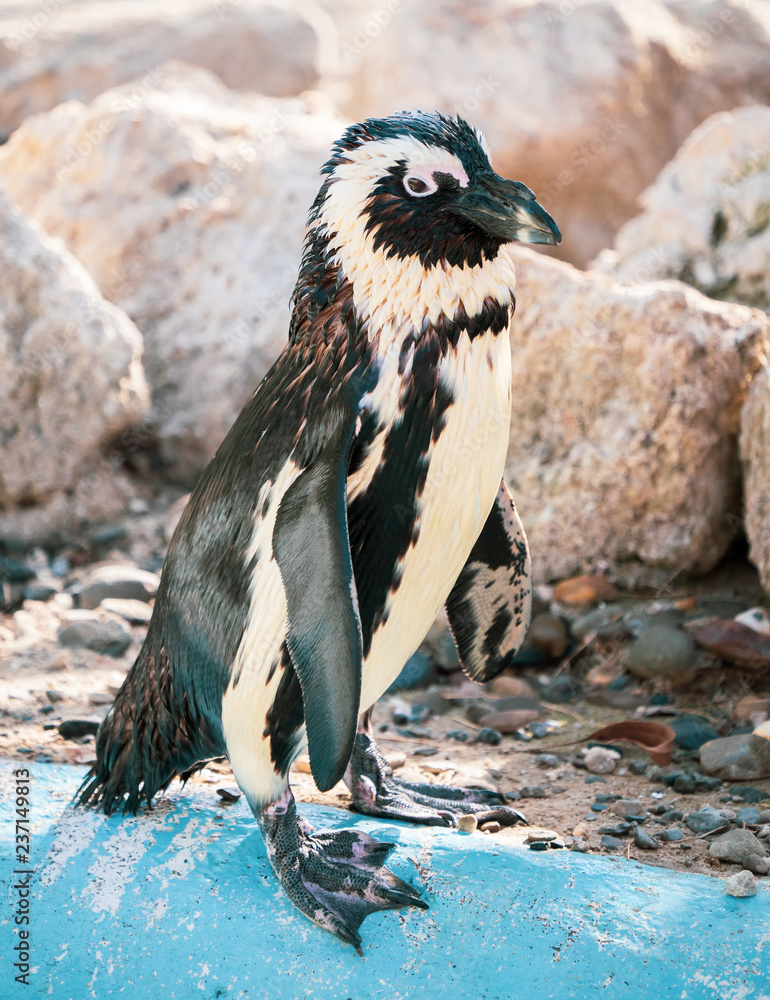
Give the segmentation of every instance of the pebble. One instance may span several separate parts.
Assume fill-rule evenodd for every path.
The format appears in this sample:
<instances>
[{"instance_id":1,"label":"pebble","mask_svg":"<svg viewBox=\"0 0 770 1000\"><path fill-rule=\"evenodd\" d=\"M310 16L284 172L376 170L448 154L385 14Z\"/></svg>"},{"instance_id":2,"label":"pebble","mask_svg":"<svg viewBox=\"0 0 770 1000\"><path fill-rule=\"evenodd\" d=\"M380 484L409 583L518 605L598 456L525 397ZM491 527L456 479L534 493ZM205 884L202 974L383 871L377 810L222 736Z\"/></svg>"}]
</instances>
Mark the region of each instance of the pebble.
<instances>
[{"instance_id":1,"label":"pebble","mask_svg":"<svg viewBox=\"0 0 770 1000\"><path fill-rule=\"evenodd\" d=\"M657 850L659 846L656 840L640 827L636 826L634 833L634 844L639 848L645 850Z\"/></svg>"},{"instance_id":2,"label":"pebble","mask_svg":"<svg viewBox=\"0 0 770 1000\"><path fill-rule=\"evenodd\" d=\"M548 842L542 841L533 841L529 843L529 849L535 851L543 851L548 850L549 846Z\"/></svg>"},{"instance_id":3,"label":"pebble","mask_svg":"<svg viewBox=\"0 0 770 1000\"><path fill-rule=\"evenodd\" d=\"M102 608L123 618L131 624L145 624L150 622L153 610L149 604L143 601L119 598L105 598L101 603Z\"/></svg>"},{"instance_id":4,"label":"pebble","mask_svg":"<svg viewBox=\"0 0 770 1000\"><path fill-rule=\"evenodd\" d=\"M542 786L525 786L520 789L520 796L522 799L535 798L547 798L547 792Z\"/></svg>"},{"instance_id":5,"label":"pebble","mask_svg":"<svg viewBox=\"0 0 770 1000\"><path fill-rule=\"evenodd\" d=\"M147 602L154 598L160 582L159 576L130 565L112 564L91 570L86 576L79 589L79 604L81 608L92 610L98 607L105 598L114 598L136 600Z\"/></svg>"},{"instance_id":6,"label":"pebble","mask_svg":"<svg viewBox=\"0 0 770 1000\"><path fill-rule=\"evenodd\" d=\"M110 705L114 700L114 695L107 692L91 692L88 696L88 703L95 705Z\"/></svg>"},{"instance_id":7,"label":"pebble","mask_svg":"<svg viewBox=\"0 0 770 1000\"><path fill-rule=\"evenodd\" d=\"M620 850L624 847L624 843L617 838L609 835L603 835L600 842L602 847L609 850Z\"/></svg>"},{"instance_id":8,"label":"pebble","mask_svg":"<svg viewBox=\"0 0 770 1000\"><path fill-rule=\"evenodd\" d=\"M529 724L527 728L533 737L538 738L543 738L548 734L549 726L545 723L537 721L534 721Z\"/></svg>"},{"instance_id":9,"label":"pebble","mask_svg":"<svg viewBox=\"0 0 770 1000\"><path fill-rule=\"evenodd\" d=\"M680 810L668 809L660 815L660 820L665 824L683 821L683 814Z\"/></svg>"},{"instance_id":10,"label":"pebble","mask_svg":"<svg viewBox=\"0 0 770 1000\"><path fill-rule=\"evenodd\" d=\"M432 663L428 653L418 650L407 661L399 675L392 683L388 689L388 693L417 689L427 686L433 678Z\"/></svg>"},{"instance_id":11,"label":"pebble","mask_svg":"<svg viewBox=\"0 0 770 1000\"><path fill-rule=\"evenodd\" d=\"M217 793L225 804L231 804L237 802L240 798L241 792L234 788L217 788Z\"/></svg>"},{"instance_id":12,"label":"pebble","mask_svg":"<svg viewBox=\"0 0 770 1000\"><path fill-rule=\"evenodd\" d=\"M570 838L566 845L570 851L582 853L589 853L589 846L587 842L580 838Z\"/></svg>"},{"instance_id":13,"label":"pebble","mask_svg":"<svg viewBox=\"0 0 770 1000\"><path fill-rule=\"evenodd\" d=\"M643 815L646 811L645 805L639 800L621 799L614 802L610 810L616 815L623 818L628 815Z\"/></svg>"},{"instance_id":14,"label":"pebble","mask_svg":"<svg viewBox=\"0 0 770 1000\"><path fill-rule=\"evenodd\" d=\"M561 582L554 588L553 599L560 603L570 605L591 605L614 600L617 596L617 590L607 578L599 574L593 575L581 575Z\"/></svg>"},{"instance_id":15,"label":"pebble","mask_svg":"<svg viewBox=\"0 0 770 1000\"><path fill-rule=\"evenodd\" d=\"M701 810L697 812L691 813L686 817L685 822L688 828L693 832L697 834L701 834L710 832L719 829L728 825L728 821L726 820L714 810Z\"/></svg>"},{"instance_id":16,"label":"pebble","mask_svg":"<svg viewBox=\"0 0 770 1000\"><path fill-rule=\"evenodd\" d=\"M566 624L562 619L550 614L538 614L532 620L527 637L529 643L540 652L552 659L560 659L566 651L569 644L569 636Z\"/></svg>"},{"instance_id":17,"label":"pebble","mask_svg":"<svg viewBox=\"0 0 770 1000\"><path fill-rule=\"evenodd\" d=\"M770 857L763 854L752 854L745 855L742 862L743 868L757 875L766 875L770 870Z\"/></svg>"},{"instance_id":18,"label":"pebble","mask_svg":"<svg viewBox=\"0 0 770 1000\"><path fill-rule=\"evenodd\" d=\"M675 827L669 827L658 834L658 840L664 842L677 842L683 840L683 834L681 830Z\"/></svg>"},{"instance_id":19,"label":"pebble","mask_svg":"<svg viewBox=\"0 0 770 1000\"><path fill-rule=\"evenodd\" d=\"M545 701L554 702L561 704L572 702L582 696L585 686L579 679L565 674L561 674L541 689L541 695Z\"/></svg>"},{"instance_id":20,"label":"pebble","mask_svg":"<svg viewBox=\"0 0 770 1000\"><path fill-rule=\"evenodd\" d=\"M66 720L60 723L57 728L60 735L66 739L76 739L88 735L95 735L99 727L99 722L92 720L72 719L74 720Z\"/></svg>"},{"instance_id":21,"label":"pebble","mask_svg":"<svg viewBox=\"0 0 770 1000\"><path fill-rule=\"evenodd\" d=\"M736 897L746 897L755 895L757 891L757 885L756 880L751 872L747 871L743 871L727 878L725 882L725 890L727 894Z\"/></svg>"},{"instance_id":22,"label":"pebble","mask_svg":"<svg viewBox=\"0 0 770 1000\"><path fill-rule=\"evenodd\" d=\"M447 738L449 738L459 742L467 742L468 738L468 733L464 731L455 730L447 733Z\"/></svg>"},{"instance_id":23,"label":"pebble","mask_svg":"<svg viewBox=\"0 0 770 1000\"><path fill-rule=\"evenodd\" d=\"M497 821L489 821L482 824L480 828L482 832L487 833L498 833L501 829L501 824Z\"/></svg>"},{"instance_id":24,"label":"pebble","mask_svg":"<svg viewBox=\"0 0 770 1000\"><path fill-rule=\"evenodd\" d=\"M557 767L559 762L556 755L544 753L539 755L537 759L537 765L542 768L552 768Z\"/></svg>"},{"instance_id":25,"label":"pebble","mask_svg":"<svg viewBox=\"0 0 770 1000\"><path fill-rule=\"evenodd\" d=\"M754 733L750 733L711 740L700 747L700 763L705 772L723 779L738 780L752 780L770 776L770 741Z\"/></svg>"},{"instance_id":26,"label":"pebble","mask_svg":"<svg viewBox=\"0 0 770 1000\"><path fill-rule=\"evenodd\" d=\"M770 635L764 635L744 624L731 620L723 619L712 623L698 630L695 634L695 641L703 648L730 664L755 672L765 671L770 668Z\"/></svg>"},{"instance_id":27,"label":"pebble","mask_svg":"<svg viewBox=\"0 0 770 1000\"><path fill-rule=\"evenodd\" d=\"M50 689L45 692L47 697L51 703L55 703L64 700L64 695L59 691L54 689Z\"/></svg>"},{"instance_id":28,"label":"pebble","mask_svg":"<svg viewBox=\"0 0 770 1000\"><path fill-rule=\"evenodd\" d=\"M525 725L537 719L539 715L538 710L528 709L517 709L509 711L493 712L487 712L478 719L479 724L503 734L512 734Z\"/></svg>"},{"instance_id":29,"label":"pebble","mask_svg":"<svg viewBox=\"0 0 770 1000\"><path fill-rule=\"evenodd\" d=\"M716 838L710 845L708 853L713 857L740 864L747 855L754 854L764 856L765 852L762 844L751 832L745 829L733 829Z\"/></svg>"},{"instance_id":30,"label":"pebble","mask_svg":"<svg viewBox=\"0 0 770 1000\"><path fill-rule=\"evenodd\" d=\"M607 774L611 773L616 769L620 756L616 751L607 749L603 747L593 747L584 754L584 760L587 770L595 774Z\"/></svg>"},{"instance_id":31,"label":"pebble","mask_svg":"<svg viewBox=\"0 0 770 1000\"><path fill-rule=\"evenodd\" d=\"M770 635L770 617L764 607L756 606L735 616L734 621L747 626L755 631L765 635Z\"/></svg>"},{"instance_id":32,"label":"pebble","mask_svg":"<svg viewBox=\"0 0 770 1000\"><path fill-rule=\"evenodd\" d=\"M619 633L628 631L621 618L623 611L622 606L617 604L609 604L576 617L571 624L571 631L574 638L580 642L595 631L599 639L612 639L618 637Z\"/></svg>"},{"instance_id":33,"label":"pebble","mask_svg":"<svg viewBox=\"0 0 770 1000\"><path fill-rule=\"evenodd\" d=\"M471 833L475 832L478 826L478 822L475 815L471 814L464 814L459 817L457 821L457 828L459 832L467 833Z\"/></svg>"},{"instance_id":34,"label":"pebble","mask_svg":"<svg viewBox=\"0 0 770 1000\"><path fill-rule=\"evenodd\" d=\"M737 814L736 818L738 822L745 823L752 825L759 823L760 811L755 807L749 806L741 809Z\"/></svg>"},{"instance_id":35,"label":"pebble","mask_svg":"<svg viewBox=\"0 0 770 1000\"><path fill-rule=\"evenodd\" d=\"M734 707L732 714L735 721L739 723L750 724L753 728L762 722L767 720L770 715L770 701L753 695L743 697Z\"/></svg>"},{"instance_id":36,"label":"pebble","mask_svg":"<svg viewBox=\"0 0 770 1000\"><path fill-rule=\"evenodd\" d=\"M751 803L760 803L770 798L770 792L750 786L733 786L731 790L733 794L733 801Z\"/></svg>"},{"instance_id":37,"label":"pebble","mask_svg":"<svg viewBox=\"0 0 770 1000\"><path fill-rule=\"evenodd\" d=\"M592 811L597 813L605 811L609 805L595 802L590 804L590 808Z\"/></svg>"},{"instance_id":38,"label":"pebble","mask_svg":"<svg viewBox=\"0 0 770 1000\"><path fill-rule=\"evenodd\" d=\"M619 801L622 796L600 792L595 797L595 801L599 803L613 803Z\"/></svg>"},{"instance_id":39,"label":"pebble","mask_svg":"<svg viewBox=\"0 0 770 1000\"><path fill-rule=\"evenodd\" d=\"M412 751L414 757L415 756L428 757L437 755L439 751L434 747L419 747Z\"/></svg>"},{"instance_id":40,"label":"pebble","mask_svg":"<svg viewBox=\"0 0 770 1000\"><path fill-rule=\"evenodd\" d=\"M484 727L476 733L475 742L493 746L497 746L501 743L502 737L501 733L493 728Z\"/></svg>"},{"instance_id":41,"label":"pebble","mask_svg":"<svg viewBox=\"0 0 770 1000\"><path fill-rule=\"evenodd\" d=\"M24 600L46 602L58 592L60 588L53 584L35 580L25 585L23 592L23 596Z\"/></svg>"},{"instance_id":42,"label":"pebble","mask_svg":"<svg viewBox=\"0 0 770 1000\"><path fill-rule=\"evenodd\" d=\"M590 834L590 828L586 822L581 821L574 827L573 832L573 836L577 838L587 838Z\"/></svg>"},{"instance_id":43,"label":"pebble","mask_svg":"<svg viewBox=\"0 0 770 1000\"><path fill-rule=\"evenodd\" d=\"M590 775L585 778L585 783L588 784L599 783L606 784L606 779L598 775Z\"/></svg>"},{"instance_id":44,"label":"pebble","mask_svg":"<svg viewBox=\"0 0 770 1000\"><path fill-rule=\"evenodd\" d=\"M667 624L654 624L647 627L631 647L627 656L628 669L637 676L647 679L660 677L667 678L682 678L690 673L696 655L695 644L689 635L673 625Z\"/></svg>"},{"instance_id":45,"label":"pebble","mask_svg":"<svg viewBox=\"0 0 770 1000\"><path fill-rule=\"evenodd\" d=\"M559 834L555 831L545 828L531 827L527 829L526 838L527 841L532 841L534 840L547 842L559 840Z\"/></svg>"},{"instance_id":46,"label":"pebble","mask_svg":"<svg viewBox=\"0 0 770 1000\"><path fill-rule=\"evenodd\" d=\"M697 715L682 715L668 720L668 724L675 732L675 745L682 749L691 750L699 749L704 743L718 738L719 734L707 720Z\"/></svg>"},{"instance_id":47,"label":"pebble","mask_svg":"<svg viewBox=\"0 0 770 1000\"><path fill-rule=\"evenodd\" d=\"M413 705L402 701L395 701L392 706L391 711L393 722L399 726L411 724L418 724L426 720L430 714L430 710L427 705L417 704Z\"/></svg>"},{"instance_id":48,"label":"pebble","mask_svg":"<svg viewBox=\"0 0 770 1000\"><path fill-rule=\"evenodd\" d=\"M489 688L491 693L500 698L507 697L525 697L532 698L534 693L532 687L520 678L510 676L503 674L492 681Z\"/></svg>"},{"instance_id":49,"label":"pebble","mask_svg":"<svg viewBox=\"0 0 770 1000\"><path fill-rule=\"evenodd\" d=\"M763 809L759 814L756 821L759 824L770 824L770 809Z\"/></svg>"},{"instance_id":50,"label":"pebble","mask_svg":"<svg viewBox=\"0 0 770 1000\"><path fill-rule=\"evenodd\" d=\"M620 837L628 836L634 828L633 824L629 822L621 822L614 825L615 826L602 827L598 829L598 833L604 835L608 835Z\"/></svg>"},{"instance_id":51,"label":"pebble","mask_svg":"<svg viewBox=\"0 0 770 1000\"><path fill-rule=\"evenodd\" d=\"M648 765L646 761L637 760L633 760L628 763L629 771L635 775L642 775L646 772Z\"/></svg>"},{"instance_id":52,"label":"pebble","mask_svg":"<svg viewBox=\"0 0 770 1000\"><path fill-rule=\"evenodd\" d=\"M87 648L105 655L116 657L123 655L131 644L132 640L130 633L117 623L112 621L104 622L95 619L74 621L62 627L59 632L58 638L61 645L72 648Z\"/></svg>"}]
</instances>

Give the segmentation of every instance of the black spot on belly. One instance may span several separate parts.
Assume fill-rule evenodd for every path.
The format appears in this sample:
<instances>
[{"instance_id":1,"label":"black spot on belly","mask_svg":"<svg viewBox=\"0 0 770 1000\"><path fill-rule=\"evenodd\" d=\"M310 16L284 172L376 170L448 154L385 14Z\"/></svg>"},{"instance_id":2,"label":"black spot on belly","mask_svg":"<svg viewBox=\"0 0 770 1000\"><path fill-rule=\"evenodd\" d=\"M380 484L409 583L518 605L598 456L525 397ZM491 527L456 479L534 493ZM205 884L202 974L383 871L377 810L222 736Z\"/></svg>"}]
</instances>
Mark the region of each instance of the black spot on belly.
<instances>
[{"instance_id":1,"label":"black spot on belly","mask_svg":"<svg viewBox=\"0 0 770 1000\"><path fill-rule=\"evenodd\" d=\"M512 612L508 606L503 605L496 613L492 622L485 635L482 651L487 659L491 660L499 654L500 647L506 632L513 619Z\"/></svg>"}]
</instances>

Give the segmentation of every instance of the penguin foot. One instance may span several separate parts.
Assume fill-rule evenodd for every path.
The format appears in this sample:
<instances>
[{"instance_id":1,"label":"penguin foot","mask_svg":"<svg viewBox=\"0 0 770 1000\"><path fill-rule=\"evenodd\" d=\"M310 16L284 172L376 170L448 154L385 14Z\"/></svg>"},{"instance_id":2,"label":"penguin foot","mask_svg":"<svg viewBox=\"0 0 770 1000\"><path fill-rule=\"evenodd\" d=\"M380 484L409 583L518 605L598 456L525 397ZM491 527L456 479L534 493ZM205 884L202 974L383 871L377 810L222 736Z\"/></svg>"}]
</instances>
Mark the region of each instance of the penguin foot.
<instances>
[{"instance_id":1,"label":"penguin foot","mask_svg":"<svg viewBox=\"0 0 770 1000\"><path fill-rule=\"evenodd\" d=\"M307 822L297 817L293 794L288 790L279 800L260 809L257 816L272 866L286 894L294 905L313 921L362 953L359 927L365 917L374 912L411 906L427 909L427 905L413 888L383 866L395 844L376 841L365 833L352 830L315 833Z\"/></svg>"},{"instance_id":2,"label":"penguin foot","mask_svg":"<svg viewBox=\"0 0 770 1000\"><path fill-rule=\"evenodd\" d=\"M433 825L456 826L459 815L474 814L480 824L494 819L504 825L526 824L527 820L521 813L505 804L504 796L489 790L414 783L394 778L392 770L367 732L359 732L356 736L350 762L345 775L345 781L352 795L354 808L363 814Z\"/></svg>"}]
</instances>

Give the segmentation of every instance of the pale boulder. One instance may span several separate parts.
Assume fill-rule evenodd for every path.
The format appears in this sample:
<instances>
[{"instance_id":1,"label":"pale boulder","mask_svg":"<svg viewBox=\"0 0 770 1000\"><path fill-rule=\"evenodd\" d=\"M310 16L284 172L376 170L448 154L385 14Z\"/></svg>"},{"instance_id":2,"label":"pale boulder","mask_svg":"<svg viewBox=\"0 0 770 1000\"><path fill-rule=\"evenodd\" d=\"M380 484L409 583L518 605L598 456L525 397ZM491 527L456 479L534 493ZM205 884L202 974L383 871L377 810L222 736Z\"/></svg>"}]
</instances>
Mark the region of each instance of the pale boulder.
<instances>
[{"instance_id":1,"label":"pale boulder","mask_svg":"<svg viewBox=\"0 0 770 1000\"><path fill-rule=\"evenodd\" d=\"M765 367L753 381L741 417L741 454L744 478L744 508L745 528L750 547L750 557L758 569L764 589L770 595L770 369Z\"/></svg>"},{"instance_id":2,"label":"pale boulder","mask_svg":"<svg viewBox=\"0 0 770 1000\"><path fill-rule=\"evenodd\" d=\"M565 238L560 254L583 265L609 244L620 225L638 212L637 195L649 185L694 127L714 112L749 103L770 103L770 20L765 2L720 0L702 4L657 0L635 3L624 0L487 0L483 3L459 3L454 0L420 3L387 0L371 5L328 0L328 8L338 23L343 69L349 73L350 87L344 110L352 119L389 114L407 107L459 113L483 129L492 147L496 169L529 185L557 219Z\"/></svg>"},{"instance_id":3,"label":"pale boulder","mask_svg":"<svg viewBox=\"0 0 770 1000\"><path fill-rule=\"evenodd\" d=\"M507 473L530 542L537 579L562 579L606 561L622 584L660 583L679 571L706 572L718 562L740 529L739 419L748 381L762 364L767 344L768 317L761 311L708 299L687 286L673 281L624 286L605 276L583 272L528 250L511 248L517 271L517 306L512 324L513 410Z\"/></svg>"},{"instance_id":4,"label":"pale boulder","mask_svg":"<svg viewBox=\"0 0 770 1000\"><path fill-rule=\"evenodd\" d=\"M238 412L287 342L290 298L300 260L306 215L320 184L320 168L345 126L320 98L281 100L231 92L207 71L172 63L159 69L160 85L136 98L133 84L105 93L88 107L73 101L27 121L0 151L0 178L16 201L50 233L57 235L89 270L105 297L123 307L142 331L145 343L144 365L152 391L152 421L145 439L156 441L170 473L191 482L212 456Z\"/></svg>"},{"instance_id":5,"label":"pale boulder","mask_svg":"<svg viewBox=\"0 0 770 1000\"><path fill-rule=\"evenodd\" d=\"M337 65L336 31L330 19L313 0L165 0L160 4L153 0L84 0L70 4L63 0L18 0L3 14L0 47L0 131L7 135L29 115L46 111L67 100L91 101L104 91L132 80L137 99L145 89L155 88L158 66L171 59L184 60L215 72L228 86L279 97L292 96L318 86Z\"/></svg>"},{"instance_id":6,"label":"pale boulder","mask_svg":"<svg viewBox=\"0 0 770 1000\"><path fill-rule=\"evenodd\" d=\"M770 107L754 106L715 115L696 128L650 188L642 194L643 212L620 229L612 249L601 253L593 266L623 281L651 280L675 276L713 297L736 301L770 310Z\"/></svg>"},{"instance_id":7,"label":"pale boulder","mask_svg":"<svg viewBox=\"0 0 770 1000\"><path fill-rule=\"evenodd\" d=\"M131 490L121 473L120 437L144 417L148 409L148 394L141 363L142 341L138 330L120 309L105 301L82 266L56 242L47 237L0 195L0 440L3 446L0 467L0 537L21 541L47 541L77 528L83 521L112 518L121 513Z\"/></svg>"}]
</instances>

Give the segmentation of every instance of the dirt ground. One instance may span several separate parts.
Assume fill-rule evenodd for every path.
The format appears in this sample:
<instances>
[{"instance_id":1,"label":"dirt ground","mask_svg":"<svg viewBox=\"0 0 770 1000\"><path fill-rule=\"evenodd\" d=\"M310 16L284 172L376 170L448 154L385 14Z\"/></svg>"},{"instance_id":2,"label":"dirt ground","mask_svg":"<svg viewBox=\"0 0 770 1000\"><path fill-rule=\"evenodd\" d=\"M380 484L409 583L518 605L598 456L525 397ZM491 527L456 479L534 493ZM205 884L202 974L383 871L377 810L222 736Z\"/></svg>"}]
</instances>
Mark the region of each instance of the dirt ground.
<instances>
[{"instance_id":1,"label":"dirt ground","mask_svg":"<svg viewBox=\"0 0 770 1000\"><path fill-rule=\"evenodd\" d=\"M582 697L568 704L543 703L541 719L555 724L545 737L522 742L508 734L497 747L473 742L481 726L465 717L468 706L490 697L490 692L457 674L436 675L433 686L386 696L376 705L373 721L376 738L400 778L454 785L484 786L508 794L539 785L545 797L520 799L514 803L531 824L556 832L566 843L581 823L589 852L620 853L648 864L709 874L727 874L738 869L708 857L709 837L694 835L682 822L683 840L642 851L627 837L621 849L602 847L600 829L620 822L611 807L597 814L590 809L598 793L642 801L647 811L664 804L685 814L707 804L740 809L743 803L730 801L729 785L716 792L681 795L630 770L631 761L650 762L642 748L620 744L623 754L615 773L604 775L604 782L586 783L587 772L579 767L581 745L567 746L606 724L644 716L662 722L676 712L696 713L708 719L723 736L732 730L734 706L748 693L770 697L770 679L711 663L680 689L659 681L627 684L620 693L595 696L624 672L624 650L616 644L595 642L560 662L522 668L518 674L536 685L565 672L588 683L593 699ZM0 616L0 757L88 764L93 758L93 736L65 740L56 729L61 720L101 720L132 662L145 635L146 626L131 626L132 644L118 659L82 649L62 649L56 638L62 622L60 605L26 601L18 611ZM668 590L664 602L732 601L749 606L762 600L755 575L744 558L728 562L708 578ZM304 758L294 768L293 785L297 800L348 808L351 799L344 784L325 794L317 792ZM392 708L427 702L443 710L417 725L396 726ZM238 792L226 762L212 762L191 780ZM524 843L532 831L523 825L475 835ZM620 595L630 606L654 609L661 606L661 594ZM657 710L649 705L655 694L666 693L671 702ZM674 762L697 763L697 757L675 749ZM652 834L664 829L650 816L643 827ZM770 800L770 781L744 782L764 791ZM558 757L556 765L538 760L550 752ZM465 731L466 743L447 735Z\"/></svg>"}]
</instances>

